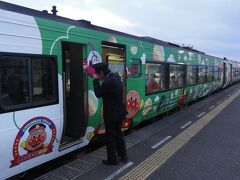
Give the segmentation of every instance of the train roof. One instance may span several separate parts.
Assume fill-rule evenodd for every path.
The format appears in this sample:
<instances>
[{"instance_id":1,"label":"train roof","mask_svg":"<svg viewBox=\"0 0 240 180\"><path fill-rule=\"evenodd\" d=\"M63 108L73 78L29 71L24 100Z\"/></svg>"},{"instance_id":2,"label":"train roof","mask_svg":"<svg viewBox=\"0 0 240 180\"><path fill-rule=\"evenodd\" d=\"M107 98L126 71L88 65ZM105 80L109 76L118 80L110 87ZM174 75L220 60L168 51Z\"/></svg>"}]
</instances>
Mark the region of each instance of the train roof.
<instances>
[{"instance_id":1,"label":"train roof","mask_svg":"<svg viewBox=\"0 0 240 180\"><path fill-rule=\"evenodd\" d=\"M60 16L49 13L46 11L40 11L25 7L5 2L1 1L0 2L0 9L19 13L23 14L42 18L60 22L69 24L89 29L108 33L116 35L124 36L124 37L136 39L141 41L145 41L151 43L165 46L178 48L187 51L195 52L197 53L204 54L206 53L187 47L183 47L177 44L176 44L169 42L164 41L150 37L144 36L142 37L129 34L114 30L98 26L91 24L91 22L86 20L75 20Z\"/></svg>"}]
</instances>

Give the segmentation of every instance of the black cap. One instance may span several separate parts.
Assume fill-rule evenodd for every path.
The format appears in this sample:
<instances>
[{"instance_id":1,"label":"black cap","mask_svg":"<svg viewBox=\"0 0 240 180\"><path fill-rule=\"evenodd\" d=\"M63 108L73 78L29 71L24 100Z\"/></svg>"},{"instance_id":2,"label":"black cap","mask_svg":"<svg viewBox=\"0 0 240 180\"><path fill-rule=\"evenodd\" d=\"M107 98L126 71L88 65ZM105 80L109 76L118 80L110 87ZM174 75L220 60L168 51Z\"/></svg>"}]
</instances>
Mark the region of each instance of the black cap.
<instances>
[{"instance_id":1,"label":"black cap","mask_svg":"<svg viewBox=\"0 0 240 180\"><path fill-rule=\"evenodd\" d=\"M108 70L108 64L103 62L95 64L94 63L93 67L97 73L101 71L102 70L106 69L107 68Z\"/></svg>"}]
</instances>

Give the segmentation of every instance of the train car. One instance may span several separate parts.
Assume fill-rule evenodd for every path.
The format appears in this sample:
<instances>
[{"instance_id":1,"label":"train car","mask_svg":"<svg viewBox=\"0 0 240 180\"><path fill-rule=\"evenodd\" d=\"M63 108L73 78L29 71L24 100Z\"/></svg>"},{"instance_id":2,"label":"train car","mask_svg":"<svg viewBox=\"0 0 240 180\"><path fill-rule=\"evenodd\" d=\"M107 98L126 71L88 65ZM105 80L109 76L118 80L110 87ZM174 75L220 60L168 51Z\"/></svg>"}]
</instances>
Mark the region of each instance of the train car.
<instances>
[{"instance_id":1,"label":"train car","mask_svg":"<svg viewBox=\"0 0 240 180\"><path fill-rule=\"evenodd\" d=\"M237 83L240 79L239 72L240 74L240 64L236 61L232 61L232 79L231 84Z\"/></svg>"},{"instance_id":2,"label":"train car","mask_svg":"<svg viewBox=\"0 0 240 180\"><path fill-rule=\"evenodd\" d=\"M85 20L73 20L45 12L34 10L0 1L0 140L1 148L0 179L8 178L63 155L86 146L89 142L105 132L102 116L102 100L95 97L92 84L92 78L85 69L96 63L107 62L111 70L120 75L123 82L125 101L128 114L121 127L125 130L151 118L217 91L239 81L240 75L240 67L239 63L211 56L199 51L149 37L140 37L96 26Z\"/></svg>"}]
</instances>

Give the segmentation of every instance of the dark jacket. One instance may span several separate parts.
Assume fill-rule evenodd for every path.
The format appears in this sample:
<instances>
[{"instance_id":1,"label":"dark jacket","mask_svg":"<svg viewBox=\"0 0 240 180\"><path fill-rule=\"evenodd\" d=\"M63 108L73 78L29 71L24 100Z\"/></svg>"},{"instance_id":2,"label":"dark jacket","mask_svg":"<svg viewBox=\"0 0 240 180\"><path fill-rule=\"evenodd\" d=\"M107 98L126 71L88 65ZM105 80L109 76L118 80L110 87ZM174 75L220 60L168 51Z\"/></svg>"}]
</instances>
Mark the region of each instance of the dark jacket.
<instances>
[{"instance_id":1,"label":"dark jacket","mask_svg":"<svg viewBox=\"0 0 240 180\"><path fill-rule=\"evenodd\" d=\"M126 107L125 106L123 102L123 89L120 77L118 75L114 74L111 72L104 81L101 86L99 80L95 80L93 81L94 89L95 94L97 98L103 98L103 112L104 120L107 121L120 121L124 119L127 113Z\"/></svg>"}]
</instances>

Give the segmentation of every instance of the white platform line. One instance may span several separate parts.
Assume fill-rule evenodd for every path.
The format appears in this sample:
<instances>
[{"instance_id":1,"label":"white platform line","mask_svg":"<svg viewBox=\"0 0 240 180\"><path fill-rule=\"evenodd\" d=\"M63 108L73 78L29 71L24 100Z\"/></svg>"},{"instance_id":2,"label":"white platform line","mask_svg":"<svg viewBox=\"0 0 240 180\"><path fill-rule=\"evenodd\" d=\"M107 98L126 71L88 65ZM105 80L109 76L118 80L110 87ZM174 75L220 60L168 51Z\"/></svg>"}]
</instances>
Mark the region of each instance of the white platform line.
<instances>
[{"instance_id":1,"label":"white platform line","mask_svg":"<svg viewBox=\"0 0 240 180\"><path fill-rule=\"evenodd\" d=\"M127 164L123 166L119 169L104 179L105 180L111 180L122 172L126 169L133 165L133 162L128 162Z\"/></svg>"},{"instance_id":2,"label":"white platform line","mask_svg":"<svg viewBox=\"0 0 240 180\"><path fill-rule=\"evenodd\" d=\"M198 115L199 118L205 114L205 112L203 112Z\"/></svg>"},{"instance_id":3,"label":"white platform line","mask_svg":"<svg viewBox=\"0 0 240 180\"><path fill-rule=\"evenodd\" d=\"M214 108L215 106L216 105L211 105L213 106L209 107L210 110Z\"/></svg>"},{"instance_id":4,"label":"white platform line","mask_svg":"<svg viewBox=\"0 0 240 180\"><path fill-rule=\"evenodd\" d=\"M192 122L193 121L190 121L186 123L186 124L181 127L181 129L183 129L190 125Z\"/></svg>"},{"instance_id":5,"label":"white platform line","mask_svg":"<svg viewBox=\"0 0 240 180\"><path fill-rule=\"evenodd\" d=\"M170 136L168 136L162 140L158 143L151 147L153 149L157 148L159 146L165 142L172 137Z\"/></svg>"},{"instance_id":6,"label":"white platform line","mask_svg":"<svg viewBox=\"0 0 240 180\"><path fill-rule=\"evenodd\" d=\"M218 101L217 104L219 104L223 101Z\"/></svg>"}]
</instances>

